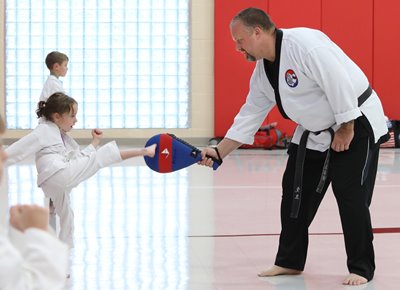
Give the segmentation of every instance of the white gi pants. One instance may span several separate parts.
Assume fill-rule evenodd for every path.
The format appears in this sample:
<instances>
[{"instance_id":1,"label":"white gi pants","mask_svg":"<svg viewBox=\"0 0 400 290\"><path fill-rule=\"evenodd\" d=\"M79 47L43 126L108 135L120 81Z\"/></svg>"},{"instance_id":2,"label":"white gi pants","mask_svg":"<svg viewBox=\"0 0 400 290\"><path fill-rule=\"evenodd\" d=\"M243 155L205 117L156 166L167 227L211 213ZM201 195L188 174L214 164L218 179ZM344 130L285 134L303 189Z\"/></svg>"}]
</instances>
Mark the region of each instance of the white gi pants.
<instances>
[{"instance_id":1,"label":"white gi pants","mask_svg":"<svg viewBox=\"0 0 400 290\"><path fill-rule=\"evenodd\" d=\"M53 175L40 185L46 197L51 198L54 204L56 214L60 217L60 231L59 238L73 248L74 217L73 211L70 205L70 194L72 189L95 174L100 169L111 165L118 162L122 161L119 149L114 140L101 147L96 151L91 152L89 155L79 156L78 158L69 160L67 167L62 169Z\"/></svg>"}]
</instances>

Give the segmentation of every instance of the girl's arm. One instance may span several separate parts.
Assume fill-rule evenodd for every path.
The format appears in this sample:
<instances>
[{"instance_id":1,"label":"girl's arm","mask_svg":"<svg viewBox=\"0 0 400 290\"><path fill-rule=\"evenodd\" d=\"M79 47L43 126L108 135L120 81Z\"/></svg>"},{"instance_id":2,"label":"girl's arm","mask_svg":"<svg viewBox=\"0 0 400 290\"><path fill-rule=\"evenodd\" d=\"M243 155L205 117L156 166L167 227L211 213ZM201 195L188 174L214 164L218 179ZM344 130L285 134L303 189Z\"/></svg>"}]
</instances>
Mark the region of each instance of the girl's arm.
<instances>
[{"instance_id":1,"label":"girl's arm","mask_svg":"<svg viewBox=\"0 0 400 290\"><path fill-rule=\"evenodd\" d=\"M96 147L100 144L101 138L103 137L103 133L101 130L97 129L93 129L91 133L92 137L92 142L85 148L81 150L80 151L80 147L78 144L73 138L66 134L65 135L65 139L66 143L68 143L70 147L74 148L74 150L77 154L84 155L88 155L92 153L94 151L96 151Z\"/></svg>"},{"instance_id":2,"label":"girl's arm","mask_svg":"<svg viewBox=\"0 0 400 290\"><path fill-rule=\"evenodd\" d=\"M91 143L95 148L99 145L101 140L103 137L103 132L99 129L93 129L91 132L92 137L92 141Z\"/></svg>"},{"instance_id":3,"label":"girl's arm","mask_svg":"<svg viewBox=\"0 0 400 290\"><path fill-rule=\"evenodd\" d=\"M4 150L7 156L6 165L12 165L17 163L25 159L34 154L40 150L42 146L39 138L33 130L32 132L10 145Z\"/></svg>"}]
</instances>

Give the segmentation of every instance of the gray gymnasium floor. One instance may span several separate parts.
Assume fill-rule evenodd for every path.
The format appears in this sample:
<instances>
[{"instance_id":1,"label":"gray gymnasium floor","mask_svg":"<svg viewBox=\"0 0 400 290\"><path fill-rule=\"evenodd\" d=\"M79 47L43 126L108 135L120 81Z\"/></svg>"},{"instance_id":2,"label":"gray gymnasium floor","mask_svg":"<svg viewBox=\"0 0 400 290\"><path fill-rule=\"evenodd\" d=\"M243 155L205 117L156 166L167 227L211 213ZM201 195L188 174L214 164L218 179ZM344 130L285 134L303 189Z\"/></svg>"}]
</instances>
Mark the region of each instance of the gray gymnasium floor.
<instances>
[{"instance_id":1,"label":"gray gymnasium floor","mask_svg":"<svg viewBox=\"0 0 400 290\"><path fill-rule=\"evenodd\" d=\"M375 234L375 246L377 270L374 281L362 286L341 286L342 280L347 274L343 240L337 208L332 192L329 190L310 229L310 244L306 269L302 275L258 278L257 273L273 264L278 242L280 228L279 213L281 176L285 167L286 154L285 150L238 150L225 160L223 166L215 172L208 168L196 165L174 173L160 174L153 172L145 166L142 158L132 159L101 171L72 191L76 226L75 247L71 252L71 274L67 289L82 290L110 290L123 289L152 290L209 290L213 289L242 290L262 289L291 290L351 289L400 290L400 151L393 149L382 149L375 191L371 209ZM36 186L35 168L31 160L8 169L9 203L34 203L43 204L43 193Z\"/></svg>"}]
</instances>

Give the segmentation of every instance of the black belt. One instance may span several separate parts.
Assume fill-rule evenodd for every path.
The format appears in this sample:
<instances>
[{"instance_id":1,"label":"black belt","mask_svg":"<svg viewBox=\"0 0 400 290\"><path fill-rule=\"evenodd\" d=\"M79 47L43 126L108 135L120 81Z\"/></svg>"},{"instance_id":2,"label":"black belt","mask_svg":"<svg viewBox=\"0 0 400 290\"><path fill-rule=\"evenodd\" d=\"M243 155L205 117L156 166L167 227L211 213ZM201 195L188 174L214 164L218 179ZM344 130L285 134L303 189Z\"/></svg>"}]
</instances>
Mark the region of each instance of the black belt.
<instances>
[{"instance_id":1,"label":"black belt","mask_svg":"<svg viewBox=\"0 0 400 290\"><path fill-rule=\"evenodd\" d=\"M294 180L293 198L291 211L290 218L297 218L300 208L302 192L302 183L303 175L304 163L306 152L306 148L308 137L311 131L305 130L302 135L299 143L297 152L295 173ZM330 155L330 146L329 148L325 160L320 180L316 190L319 193L321 193L325 184L327 178L328 170ZM371 86L367 86L369 87L358 97L358 105L359 107L371 96L372 92ZM328 131L331 135L331 143L334 136L334 132L332 128L329 128L318 132L313 132L314 134L318 134L324 131Z\"/></svg>"},{"instance_id":2,"label":"black belt","mask_svg":"<svg viewBox=\"0 0 400 290\"><path fill-rule=\"evenodd\" d=\"M358 97L358 107L360 107L372 94L372 89L370 85L369 85L367 89Z\"/></svg>"}]
</instances>

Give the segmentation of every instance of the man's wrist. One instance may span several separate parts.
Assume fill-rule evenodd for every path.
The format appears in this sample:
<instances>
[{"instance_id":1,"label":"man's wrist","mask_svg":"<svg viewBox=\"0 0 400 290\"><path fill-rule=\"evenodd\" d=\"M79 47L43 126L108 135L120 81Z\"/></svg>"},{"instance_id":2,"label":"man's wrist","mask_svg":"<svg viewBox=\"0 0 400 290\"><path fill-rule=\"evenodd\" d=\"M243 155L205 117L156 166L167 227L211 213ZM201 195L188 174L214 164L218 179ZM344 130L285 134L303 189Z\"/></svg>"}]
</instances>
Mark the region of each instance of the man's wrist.
<instances>
[{"instance_id":1,"label":"man's wrist","mask_svg":"<svg viewBox=\"0 0 400 290\"><path fill-rule=\"evenodd\" d=\"M346 129L349 128L349 129L354 127L354 120L350 120L352 121L342 123L341 126L341 127Z\"/></svg>"},{"instance_id":2,"label":"man's wrist","mask_svg":"<svg viewBox=\"0 0 400 290\"><path fill-rule=\"evenodd\" d=\"M222 158L219 152L219 149L217 147L213 147L213 148L216 152L219 160L222 161Z\"/></svg>"}]
</instances>

